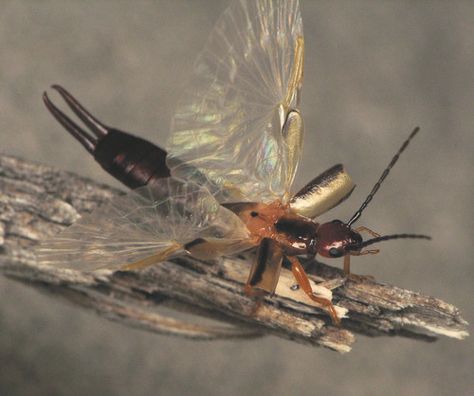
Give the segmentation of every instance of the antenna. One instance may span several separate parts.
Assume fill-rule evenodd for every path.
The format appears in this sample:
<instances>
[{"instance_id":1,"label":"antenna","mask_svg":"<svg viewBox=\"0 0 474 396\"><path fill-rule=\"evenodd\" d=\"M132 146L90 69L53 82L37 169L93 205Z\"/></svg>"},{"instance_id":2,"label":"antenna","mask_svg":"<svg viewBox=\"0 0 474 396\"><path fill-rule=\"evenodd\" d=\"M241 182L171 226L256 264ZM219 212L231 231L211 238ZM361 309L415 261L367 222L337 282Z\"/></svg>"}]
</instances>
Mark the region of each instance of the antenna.
<instances>
[{"instance_id":1,"label":"antenna","mask_svg":"<svg viewBox=\"0 0 474 396\"><path fill-rule=\"evenodd\" d=\"M364 202L361 206L348 222L347 225L350 226L359 219L363 211L369 204L380 187L382 183L389 173L391 169L395 164L398 160L401 154L407 147L409 143L418 132L421 129L417 126L411 133L402 145L398 151L392 159L387 167L383 172L379 179L372 189L372 190ZM404 233L400 235L405 235Z\"/></svg>"},{"instance_id":2,"label":"antenna","mask_svg":"<svg viewBox=\"0 0 474 396\"><path fill-rule=\"evenodd\" d=\"M391 235L387 235L373 238L366 241L361 244L360 247L361 249L369 245L376 243L393 239L425 239L429 240L433 239L430 236L418 234L393 234Z\"/></svg>"}]
</instances>

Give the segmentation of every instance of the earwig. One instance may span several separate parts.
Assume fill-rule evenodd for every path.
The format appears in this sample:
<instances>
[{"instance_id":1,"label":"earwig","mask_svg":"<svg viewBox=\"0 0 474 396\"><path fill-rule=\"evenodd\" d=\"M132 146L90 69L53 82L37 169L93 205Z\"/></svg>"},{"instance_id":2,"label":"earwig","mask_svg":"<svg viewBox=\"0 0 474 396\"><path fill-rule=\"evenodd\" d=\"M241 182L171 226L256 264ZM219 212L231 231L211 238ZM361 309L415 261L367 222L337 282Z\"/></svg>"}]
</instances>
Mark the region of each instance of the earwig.
<instances>
[{"instance_id":1,"label":"earwig","mask_svg":"<svg viewBox=\"0 0 474 396\"><path fill-rule=\"evenodd\" d=\"M43 95L43 100L47 108L55 118L94 158L104 170L128 187L134 189L145 185L154 183L158 180L170 176L170 171L166 164L166 151L150 142L133 135L105 125L84 108L79 101L72 96L69 92L59 85L51 86L58 92L70 108L88 128L90 133L81 128L56 106L50 100L46 92Z\"/></svg>"},{"instance_id":2,"label":"earwig","mask_svg":"<svg viewBox=\"0 0 474 396\"><path fill-rule=\"evenodd\" d=\"M352 229L419 128L415 128L389 163L365 200L348 222L337 220L319 224L316 218L348 198L356 186L340 163L315 178L293 196L291 188L303 147L304 124L300 109L300 97L303 80L304 40L298 0L277 0L262 3L251 0L234 1L219 20L194 68L189 84L177 106L166 151L142 139L105 125L89 113L76 99L60 86L52 86L89 130L82 129L52 103L45 92L43 99L50 112L107 172L132 189L140 188L101 207L94 216L84 217L66 231L64 236L44 244L40 251L44 263L86 269L140 269L183 254L202 259L231 255L256 247L256 254L244 290L250 297L274 293L284 260L289 265L296 281L309 298L328 312L336 325L341 321L330 299L316 296L298 256L343 257L345 274L350 274L350 257L378 253L378 249L365 249L370 245L387 240L403 238L431 239L427 235L405 234L380 235L363 226ZM368 232L373 239L363 240L361 232Z\"/></svg>"}]
</instances>

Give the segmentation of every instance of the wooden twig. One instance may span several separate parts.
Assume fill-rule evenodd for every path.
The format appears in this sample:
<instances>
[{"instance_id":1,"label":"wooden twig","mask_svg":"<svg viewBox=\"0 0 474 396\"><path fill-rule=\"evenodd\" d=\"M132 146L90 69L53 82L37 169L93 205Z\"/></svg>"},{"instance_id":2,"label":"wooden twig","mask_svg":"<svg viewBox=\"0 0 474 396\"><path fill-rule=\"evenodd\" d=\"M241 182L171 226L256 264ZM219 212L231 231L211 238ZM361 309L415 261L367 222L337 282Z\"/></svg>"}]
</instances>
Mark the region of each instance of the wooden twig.
<instances>
[{"instance_id":1,"label":"wooden twig","mask_svg":"<svg viewBox=\"0 0 474 396\"><path fill-rule=\"evenodd\" d=\"M199 339L234 338L246 338L272 334L305 343L327 347L340 352L348 352L354 340L353 332L372 336L395 335L430 340L442 335L461 339L467 336L466 325L457 308L438 299L366 279L359 282L346 280L340 270L313 261L306 263L308 273L318 273L312 279L323 283L318 292L333 289L334 300L341 316L348 310L347 317L340 328L332 326L327 314L317 307L299 290L294 290L294 282L289 271L283 269L276 295L265 300L256 311L255 301L243 294L242 287L249 270L248 257L232 257L213 262L205 262L189 258L182 258L160 264L143 271L131 272L116 272L106 271L86 273L37 265L33 250L38 241L56 234L76 220L82 214L91 211L107 199L121 192L70 173L3 155L0 159L0 270L5 276L42 289L96 311L102 316L151 331ZM155 311L158 306L189 312L228 323L220 325L192 324L165 316Z\"/></svg>"}]
</instances>

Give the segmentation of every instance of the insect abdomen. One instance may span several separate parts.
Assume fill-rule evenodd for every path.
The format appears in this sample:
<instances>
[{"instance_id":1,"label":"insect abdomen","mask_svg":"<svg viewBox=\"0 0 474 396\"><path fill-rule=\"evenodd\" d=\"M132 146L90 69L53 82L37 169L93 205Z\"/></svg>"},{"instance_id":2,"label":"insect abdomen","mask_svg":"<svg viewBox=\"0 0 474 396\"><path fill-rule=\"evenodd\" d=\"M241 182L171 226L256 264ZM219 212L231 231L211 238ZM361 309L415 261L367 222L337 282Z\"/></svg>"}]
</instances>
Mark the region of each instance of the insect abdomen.
<instances>
[{"instance_id":1,"label":"insect abdomen","mask_svg":"<svg viewBox=\"0 0 474 396\"><path fill-rule=\"evenodd\" d=\"M166 164L166 151L143 139L120 131L115 129L111 129L106 136L99 140L94 152L94 157L99 164L109 173L125 185L132 189L148 184L154 180L170 176L170 171Z\"/></svg>"}]
</instances>

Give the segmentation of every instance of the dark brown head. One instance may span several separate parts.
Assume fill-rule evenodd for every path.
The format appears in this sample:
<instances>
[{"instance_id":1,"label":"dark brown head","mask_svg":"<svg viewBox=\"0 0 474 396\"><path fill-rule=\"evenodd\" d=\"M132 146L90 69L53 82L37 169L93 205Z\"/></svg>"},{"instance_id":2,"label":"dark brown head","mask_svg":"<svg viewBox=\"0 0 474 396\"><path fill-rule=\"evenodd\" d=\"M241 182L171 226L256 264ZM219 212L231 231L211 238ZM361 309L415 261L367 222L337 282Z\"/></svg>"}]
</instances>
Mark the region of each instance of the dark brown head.
<instances>
[{"instance_id":1,"label":"dark brown head","mask_svg":"<svg viewBox=\"0 0 474 396\"><path fill-rule=\"evenodd\" d=\"M316 240L317 242L316 253L324 257L333 258L341 257L353 251L360 251L363 240L361 235L357 232L351 229L351 227L339 220L333 220L333 221L322 224L318 227Z\"/></svg>"},{"instance_id":2,"label":"dark brown head","mask_svg":"<svg viewBox=\"0 0 474 396\"><path fill-rule=\"evenodd\" d=\"M364 210L371 201L392 168L398 160L400 155L406 148L411 140L418 132L420 128L416 127L402 145L380 177L361 206L346 224L339 220L334 220L320 225L317 230L317 234L312 247L314 252L324 257L335 258L344 256L353 252L359 252L367 246L384 241L395 239L407 238L418 239L431 239L429 236L416 234L397 234L381 236L364 241L359 233L350 228L360 217Z\"/></svg>"}]
</instances>

